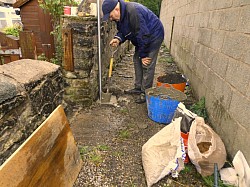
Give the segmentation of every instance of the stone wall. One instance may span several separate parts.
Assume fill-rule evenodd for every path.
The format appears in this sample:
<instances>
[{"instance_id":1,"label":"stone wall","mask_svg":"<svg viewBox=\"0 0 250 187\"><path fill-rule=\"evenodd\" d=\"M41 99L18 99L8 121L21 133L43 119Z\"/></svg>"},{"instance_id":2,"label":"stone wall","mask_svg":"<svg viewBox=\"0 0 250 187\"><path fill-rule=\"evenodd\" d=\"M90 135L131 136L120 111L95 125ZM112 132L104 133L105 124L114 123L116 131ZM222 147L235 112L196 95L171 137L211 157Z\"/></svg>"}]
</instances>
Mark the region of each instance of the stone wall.
<instances>
[{"instance_id":1,"label":"stone wall","mask_svg":"<svg viewBox=\"0 0 250 187\"><path fill-rule=\"evenodd\" d=\"M99 82L98 59L98 42L97 17L87 17L67 16L63 16L63 28L71 28L73 32L73 48L74 68L74 72L64 71L66 83L64 99L70 109L70 106L80 105L81 106L90 106L93 102L97 100L99 91ZM111 49L109 46L109 42L114 36L116 32L116 26L114 23L106 22L101 24L101 40L102 60L101 58L102 66L102 86L104 87L107 77L107 71L109 66L109 62L111 55ZM120 60L123 54L128 48L129 43L125 43L119 47L118 51L113 58L115 58L114 63Z\"/></svg>"},{"instance_id":2,"label":"stone wall","mask_svg":"<svg viewBox=\"0 0 250 187\"><path fill-rule=\"evenodd\" d=\"M205 95L206 101L206 106L213 127L225 143L227 151L232 158L239 149L243 152L250 164L250 148L247 142L250 138L250 125L249 121L250 107L250 24L250 0L199 0L163 0L160 18L164 24L165 32L165 45L170 46L171 30L173 17L175 17L171 53L178 64L190 81L192 88L198 99Z\"/></svg>"},{"instance_id":3,"label":"stone wall","mask_svg":"<svg viewBox=\"0 0 250 187\"><path fill-rule=\"evenodd\" d=\"M40 61L25 59L17 61L0 66L0 165L29 137L32 133L49 115L62 101L63 95L63 77L59 66L44 61Z\"/></svg>"}]
</instances>

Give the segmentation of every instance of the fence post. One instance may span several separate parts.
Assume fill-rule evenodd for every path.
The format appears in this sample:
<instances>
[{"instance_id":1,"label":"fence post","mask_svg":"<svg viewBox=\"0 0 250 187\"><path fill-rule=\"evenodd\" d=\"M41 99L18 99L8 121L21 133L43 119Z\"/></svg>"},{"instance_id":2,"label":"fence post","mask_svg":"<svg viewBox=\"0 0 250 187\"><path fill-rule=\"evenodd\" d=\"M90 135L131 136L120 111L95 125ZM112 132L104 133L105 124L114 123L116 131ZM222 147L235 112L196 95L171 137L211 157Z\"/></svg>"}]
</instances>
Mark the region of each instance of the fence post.
<instances>
[{"instance_id":1,"label":"fence post","mask_svg":"<svg viewBox=\"0 0 250 187\"><path fill-rule=\"evenodd\" d=\"M31 31L20 31L19 33L20 49L21 47L22 57L24 59L37 59L37 52L35 38L34 33Z\"/></svg>"},{"instance_id":2,"label":"fence post","mask_svg":"<svg viewBox=\"0 0 250 187\"><path fill-rule=\"evenodd\" d=\"M74 71L74 67L73 54L73 45L72 28L66 28L62 29L62 37L64 53L63 64L63 68L67 71Z\"/></svg>"}]
</instances>

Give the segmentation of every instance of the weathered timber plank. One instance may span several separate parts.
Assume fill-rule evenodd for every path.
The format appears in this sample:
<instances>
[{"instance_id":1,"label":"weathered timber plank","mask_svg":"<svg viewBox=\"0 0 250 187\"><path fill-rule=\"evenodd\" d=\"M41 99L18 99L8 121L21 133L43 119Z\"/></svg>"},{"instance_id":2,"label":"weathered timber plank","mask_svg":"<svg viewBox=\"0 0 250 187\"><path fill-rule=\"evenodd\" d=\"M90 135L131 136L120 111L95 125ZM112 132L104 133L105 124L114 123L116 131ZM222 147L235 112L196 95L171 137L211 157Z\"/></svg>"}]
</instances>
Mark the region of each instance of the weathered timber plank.
<instances>
[{"instance_id":1,"label":"weathered timber plank","mask_svg":"<svg viewBox=\"0 0 250 187\"><path fill-rule=\"evenodd\" d=\"M0 168L0 186L15 187L13 186L24 187L32 186L36 187L40 186L45 187L51 187L58 186L63 187L65 186L72 187L81 168L82 161L67 119L62 106L58 106L48 118L42 124L19 148Z\"/></svg>"},{"instance_id":2,"label":"weathered timber plank","mask_svg":"<svg viewBox=\"0 0 250 187\"><path fill-rule=\"evenodd\" d=\"M37 51L35 41L35 37L33 32L31 31L20 31L19 35L20 39L19 41L22 53L22 58L31 59L37 59Z\"/></svg>"},{"instance_id":3,"label":"weathered timber plank","mask_svg":"<svg viewBox=\"0 0 250 187\"><path fill-rule=\"evenodd\" d=\"M63 66L65 70L70 71L74 71L73 53L73 48L72 33L72 29L70 28L64 28L62 31L62 39L64 47L64 55Z\"/></svg>"}]
</instances>

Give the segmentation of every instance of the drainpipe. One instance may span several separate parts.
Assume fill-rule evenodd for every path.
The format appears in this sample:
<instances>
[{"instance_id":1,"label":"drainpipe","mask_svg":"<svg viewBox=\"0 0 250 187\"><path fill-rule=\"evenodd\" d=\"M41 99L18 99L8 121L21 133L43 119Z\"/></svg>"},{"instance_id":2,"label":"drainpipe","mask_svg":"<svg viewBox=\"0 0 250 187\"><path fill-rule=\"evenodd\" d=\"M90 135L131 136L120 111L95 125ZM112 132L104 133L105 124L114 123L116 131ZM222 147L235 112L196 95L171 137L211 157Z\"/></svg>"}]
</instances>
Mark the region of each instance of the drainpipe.
<instances>
[{"instance_id":1,"label":"drainpipe","mask_svg":"<svg viewBox=\"0 0 250 187\"><path fill-rule=\"evenodd\" d=\"M102 75L101 60L101 27L100 12L100 0L97 0L97 10L98 26L98 65L99 69L98 67L99 71L99 98L101 102L102 94L101 96L102 90Z\"/></svg>"}]
</instances>

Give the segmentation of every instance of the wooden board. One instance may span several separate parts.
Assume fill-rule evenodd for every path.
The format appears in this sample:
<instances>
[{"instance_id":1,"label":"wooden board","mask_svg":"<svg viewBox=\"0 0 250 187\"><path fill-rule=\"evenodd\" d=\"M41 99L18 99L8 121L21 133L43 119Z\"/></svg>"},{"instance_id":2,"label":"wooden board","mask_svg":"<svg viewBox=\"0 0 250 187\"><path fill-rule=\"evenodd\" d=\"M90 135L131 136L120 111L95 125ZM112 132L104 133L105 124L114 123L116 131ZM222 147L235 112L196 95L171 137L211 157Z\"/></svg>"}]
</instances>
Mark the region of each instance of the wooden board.
<instances>
[{"instance_id":1,"label":"wooden board","mask_svg":"<svg viewBox=\"0 0 250 187\"><path fill-rule=\"evenodd\" d=\"M36 46L34 33L31 31L21 31L19 32L20 38L20 45L22 53L22 58L27 59L37 59L37 51Z\"/></svg>"},{"instance_id":2,"label":"wooden board","mask_svg":"<svg viewBox=\"0 0 250 187\"><path fill-rule=\"evenodd\" d=\"M7 187L17 186L22 187L34 186L35 187L41 186L54 187L58 186L62 187L67 186L71 187L76 179L81 168L82 161L67 119L62 106L58 106L46 120L19 148L0 168L0 186Z\"/></svg>"},{"instance_id":3,"label":"wooden board","mask_svg":"<svg viewBox=\"0 0 250 187\"><path fill-rule=\"evenodd\" d=\"M72 33L72 29L70 28L66 28L62 29L62 39L64 47L64 53L63 66L66 71L74 71L74 67L73 54L73 44Z\"/></svg>"}]
</instances>

